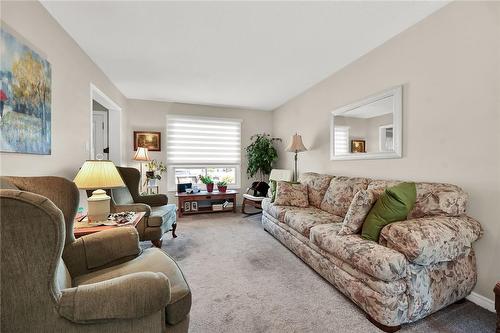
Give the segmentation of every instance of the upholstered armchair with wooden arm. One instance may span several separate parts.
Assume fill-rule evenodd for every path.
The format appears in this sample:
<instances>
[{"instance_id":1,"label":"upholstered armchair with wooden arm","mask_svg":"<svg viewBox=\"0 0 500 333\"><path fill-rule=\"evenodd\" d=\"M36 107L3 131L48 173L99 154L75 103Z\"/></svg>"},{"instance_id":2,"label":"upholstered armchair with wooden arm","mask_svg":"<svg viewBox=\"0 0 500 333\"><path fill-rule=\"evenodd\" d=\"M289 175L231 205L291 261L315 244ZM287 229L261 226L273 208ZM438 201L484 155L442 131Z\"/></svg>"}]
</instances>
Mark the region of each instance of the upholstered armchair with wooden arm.
<instances>
[{"instance_id":1,"label":"upholstered armchair with wooden arm","mask_svg":"<svg viewBox=\"0 0 500 333\"><path fill-rule=\"evenodd\" d=\"M176 206L172 204L169 205L167 196L163 194L143 195L139 193L140 173L138 169L127 167L116 167L127 187L111 190L111 210L115 212L126 211L142 211L146 212L146 217L136 226L141 241L150 240L156 247L161 247L161 241L163 234L171 230L173 238L177 237L175 233L176 227Z\"/></svg>"},{"instance_id":2,"label":"upholstered armchair with wooden arm","mask_svg":"<svg viewBox=\"0 0 500 333\"><path fill-rule=\"evenodd\" d=\"M73 233L73 223L79 200L79 193L74 183L60 177L0 177L1 273L2 332L188 332L191 293L182 273L176 263L164 251L154 248L140 251L137 232L131 227L116 228L75 239Z\"/></svg>"}]
</instances>

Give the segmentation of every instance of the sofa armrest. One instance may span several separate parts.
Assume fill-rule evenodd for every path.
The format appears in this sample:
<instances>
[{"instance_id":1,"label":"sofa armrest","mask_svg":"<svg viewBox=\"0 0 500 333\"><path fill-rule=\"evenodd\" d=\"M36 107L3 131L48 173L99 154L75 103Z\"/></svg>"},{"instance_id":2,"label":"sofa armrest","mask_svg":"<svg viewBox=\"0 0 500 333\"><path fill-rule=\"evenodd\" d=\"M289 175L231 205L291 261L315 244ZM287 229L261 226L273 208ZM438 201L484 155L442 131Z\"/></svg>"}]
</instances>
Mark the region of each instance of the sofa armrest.
<instances>
[{"instance_id":1,"label":"sofa armrest","mask_svg":"<svg viewBox=\"0 0 500 333\"><path fill-rule=\"evenodd\" d=\"M135 200L136 203L142 203L154 207L166 205L168 204L168 197L164 194L152 194L150 195L142 195L138 196Z\"/></svg>"},{"instance_id":2,"label":"sofa armrest","mask_svg":"<svg viewBox=\"0 0 500 333\"><path fill-rule=\"evenodd\" d=\"M63 290L58 303L58 311L61 316L73 322L80 323L93 323L103 320L138 318L146 316L165 309L170 300L170 284L168 279L163 273L143 272L126 275L97 283L89 284Z\"/></svg>"},{"instance_id":3,"label":"sofa armrest","mask_svg":"<svg viewBox=\"0 0 500 333\"><path fill-rule=\"evenodd\" d=\"M119 227L80 237L74 242L67 245L64 250L63 258L72 276L75 277L99 267L103 266L121 259L131 259L140 254L139 237L136 229L132 227Z\"/></svg>"},{"instance_id":4,"label":"sofa armrest","mask_svg":"<svg viewBox=\"0 0 500 333\"><path fill-rule=\"evenodd\" d=\"M468 252L472 246L472 243L482 236L483 232L480 223L466 215L456 217L438 216L421 218L392 223L382 229L380 243L386 246L404 254L408 261L420 265L427 265L440 262L453 260L459 256Z\"/></svg>"}]
</instances>

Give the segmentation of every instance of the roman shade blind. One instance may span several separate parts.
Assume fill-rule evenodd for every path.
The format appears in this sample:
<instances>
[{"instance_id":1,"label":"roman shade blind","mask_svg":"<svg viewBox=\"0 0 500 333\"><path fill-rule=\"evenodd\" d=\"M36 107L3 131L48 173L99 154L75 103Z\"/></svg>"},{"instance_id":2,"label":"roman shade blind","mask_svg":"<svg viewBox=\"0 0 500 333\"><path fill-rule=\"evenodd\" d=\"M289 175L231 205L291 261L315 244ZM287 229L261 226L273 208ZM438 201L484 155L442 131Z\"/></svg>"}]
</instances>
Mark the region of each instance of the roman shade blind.
<instances>
[{"instance_id":1,"label":"roman shade blind","mask_svg":"<svg viewBox=\"0 0 500 333\"><path fill-rule=\"evenodd\" d=\"M241 120L234 119L201 117L190 117L186 116L170 115L167 119L167 163L172 164L200 164L205 165L210 164L214 165L219 164L240 164L241 160Z\"/></svg>"},{"instance_id":2,"label":"roman shade blind","mask_svg":"<svg viewBox=\"0 0 500 333\"><path fill-rule=\"evenodd\" d=\"M334 141L335 155L338 155L345 154L349 153L349 127L345 126L336 126L334 130Z\"/></svg>"}]
</instances>

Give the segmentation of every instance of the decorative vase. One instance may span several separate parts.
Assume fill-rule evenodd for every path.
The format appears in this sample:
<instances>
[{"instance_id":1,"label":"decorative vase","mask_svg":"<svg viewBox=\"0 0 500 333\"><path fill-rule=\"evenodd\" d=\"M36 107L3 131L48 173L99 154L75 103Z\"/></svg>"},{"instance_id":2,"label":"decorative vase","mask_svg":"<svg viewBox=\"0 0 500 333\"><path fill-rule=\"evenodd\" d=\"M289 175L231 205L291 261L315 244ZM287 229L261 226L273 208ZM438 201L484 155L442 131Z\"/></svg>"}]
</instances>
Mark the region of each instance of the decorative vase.
<instances>
[{"instance_id":1,"label":"decorative vase","mask_svg":"<svg viewBox=\"0 0 500 333\"><path fill-rule=\"evenodd\" d=\"M152 187L157 186L157 179L155 178L153 179L148 179L148 186Z\"/></svg>"},{"instance_id":2,"label":"decorative vase","mask_svg":"<svg viewBox=\"0 0 500 333\"><path fill-rule=\"evenodd\" d=\"M221 192L226 192L227 190L227 185L222 185L224 186L220 185L217 185L218 191Z\"/></svg>"},{"instance_id":3,"label":"decorative vase","mask_svg":"<svg viewBox=\"0 0 500 333\"><path fill-rule=\"evenodd\" d=\"M206 184L207 192L213 192L214 184L212 183L210 184Z\"/></svg>"}]
</instances>

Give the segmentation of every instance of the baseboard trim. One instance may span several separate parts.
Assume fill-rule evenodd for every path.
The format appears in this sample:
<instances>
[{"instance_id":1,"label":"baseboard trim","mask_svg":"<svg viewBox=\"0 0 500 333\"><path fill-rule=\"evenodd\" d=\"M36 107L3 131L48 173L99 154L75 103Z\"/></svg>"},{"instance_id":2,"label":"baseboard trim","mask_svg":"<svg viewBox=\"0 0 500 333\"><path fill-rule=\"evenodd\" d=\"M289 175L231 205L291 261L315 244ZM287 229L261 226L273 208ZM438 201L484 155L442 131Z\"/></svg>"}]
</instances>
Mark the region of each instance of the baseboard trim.
<instances>
[{"instance_id":1,"label":"baseboard trim","mask_svg":"<svg viewBox=\"0 0 500 333\"><path fill-rule=\"evenodd\" d=\"M488 310L492 312L495 312L495 308L494 301L474 292L473 292L468 296L465 298L479 306Z\"/></svg>"}]
</instances>

